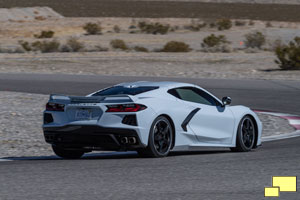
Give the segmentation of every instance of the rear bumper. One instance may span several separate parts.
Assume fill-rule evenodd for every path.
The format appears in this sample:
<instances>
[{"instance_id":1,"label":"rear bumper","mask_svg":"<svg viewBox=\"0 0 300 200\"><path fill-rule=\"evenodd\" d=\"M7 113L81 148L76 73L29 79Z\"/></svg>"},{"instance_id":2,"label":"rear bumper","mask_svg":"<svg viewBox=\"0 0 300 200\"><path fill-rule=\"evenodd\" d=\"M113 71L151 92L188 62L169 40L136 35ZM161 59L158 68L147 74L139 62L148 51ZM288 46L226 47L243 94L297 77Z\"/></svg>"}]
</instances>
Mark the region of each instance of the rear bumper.
<instances>
[{"instance_id":1,"label":"rear bumper","mask_svg":"<svg viewBox=\"0 0 300 200\"><path fill-rule=\"evenodd\" d=\"M57 145L62 146L66 148L83 149L87 151L98 150L132 150L142 148L144 148L144 146L141 142L136 131L133 129L111 128L107 128L95 125L67 125L69 126L57 127L44 127L43 129L46 142L53 145ZM124 137L130 139L135 138L135 142L133 143L128 142L124 143Z\"/></svg>"}]
</instances>

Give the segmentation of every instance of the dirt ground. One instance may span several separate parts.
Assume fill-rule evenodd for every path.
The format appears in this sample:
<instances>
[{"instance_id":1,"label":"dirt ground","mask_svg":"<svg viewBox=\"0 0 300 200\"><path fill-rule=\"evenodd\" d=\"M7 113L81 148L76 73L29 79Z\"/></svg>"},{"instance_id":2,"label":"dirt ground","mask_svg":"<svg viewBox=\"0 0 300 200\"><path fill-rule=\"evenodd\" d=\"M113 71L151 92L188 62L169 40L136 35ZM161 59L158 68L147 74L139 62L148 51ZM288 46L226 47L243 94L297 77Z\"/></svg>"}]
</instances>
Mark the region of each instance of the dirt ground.
<instances>
[{"instance_id":1,"label":"dirt ground","mask_svg":"<svg viewBox=\"0 0 300 200\"><path fill-rule=\"evenodd\" d=\"M46 73L89 74L118 75L161 76L189 77L200 78L236 78L269 79L300 80L300 71L282 71L274 61L276 58L273 52L269 51L244 49L245 34L255 31L259 31L266 35L267 43L263 48L271 49L275 40L280 39L284 44L300 34L300 24L289 22L272 22L272 27L266 27L266 21L253 21L254 25L248 25L250 20L245 20L246 26L234 26L230 30L222 31L210 28L205 28L195 32L183 28L194 20L185 18L142 19L136 18L64 18L55 20L31 21L0 22L0 47L3 51L0 55L0 71L3 73L7 72ZM52 40L52 39L35 39L33 34L38 34L42 30L51 30L55 32L54 38L62 44L71 37L75 37L89 49L97 45L109 49L105 52L54 53L22 53L12 54L4 53L3 49L19 48L18 41L22 40L31 42L35 41ZM114 39L123 39L129 47L142 46L152 51L162 47L166 42L174 40L189 44L193 51L186 53L158 53L153 52L145 53L130 51L119 51L111 48L110 43ZM204 37L213 34L217 35L224 34L230 42L230 53L208 53L202 52L201 44ZM176 30L165 35L139 33L131 34L130 31L137 31L137 29L128 29L132 25L137 26L138 21L159 22L165 24L169 24L173 27L177 26ZM83 27L87 22L100 23L103 29L101 35L86 35ZM120 33L116 33L113 29L116 24L121 28Z\"/></svg>"}]
</instances>

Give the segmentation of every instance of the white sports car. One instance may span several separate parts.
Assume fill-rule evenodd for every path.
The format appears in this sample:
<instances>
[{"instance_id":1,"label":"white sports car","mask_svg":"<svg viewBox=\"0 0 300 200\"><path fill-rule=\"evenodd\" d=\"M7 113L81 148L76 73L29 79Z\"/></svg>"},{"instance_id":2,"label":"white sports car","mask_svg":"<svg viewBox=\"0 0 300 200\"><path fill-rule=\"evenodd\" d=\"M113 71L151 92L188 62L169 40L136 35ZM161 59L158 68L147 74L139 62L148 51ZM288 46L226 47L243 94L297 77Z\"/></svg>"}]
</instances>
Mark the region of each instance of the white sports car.
<instances>
[{"instance_id":1,"label":"white sports car","mask_svg":"<svg viewBox=\"0 0 300 200\"><path fill-rule=\"evenodd\" d=\"M96 150L122 151L135 150L142 156L159 157L167 156L171 150L193 150L199 147L227 147L234 151L249 151L261 144L262 123L254 112L247 107L241 106L228 106L231 102L230 97L224 97L222 101L201 87L192 84L172 82L143 82L124 83L104 89L83 97L56 95L51 95L44 112L44 120L43 129L46 142L50 143L56 155L65 158L80 158L84 153Z\"/></svg>"}]
</instances>

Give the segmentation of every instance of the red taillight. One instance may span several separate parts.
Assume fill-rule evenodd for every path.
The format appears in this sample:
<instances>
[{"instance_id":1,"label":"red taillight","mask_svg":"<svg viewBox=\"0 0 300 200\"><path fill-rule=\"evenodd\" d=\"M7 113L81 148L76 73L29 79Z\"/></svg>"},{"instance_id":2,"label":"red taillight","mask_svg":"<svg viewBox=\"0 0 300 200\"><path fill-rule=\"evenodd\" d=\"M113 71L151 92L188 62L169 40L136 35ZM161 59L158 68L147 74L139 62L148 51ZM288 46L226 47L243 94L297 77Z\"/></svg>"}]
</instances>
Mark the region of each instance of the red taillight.
<instances>
[{"instance_id":1,"label":"red taillight","mask_svg":"<svg viewBox=\"0 0 300 200\"><path fill-rule=\"evenodd\" d=\"M59 111L63 112L64 110L65 105L63 104L54 103L48 102L46 105L46 110L49 111Z\"/></svg>"},{"instance_id":2,"label":"red taillight","mask_svg":"<svg viewBox=\"0 0 300 200\"><path fill-rule=\"evenodd\" d=\"M107 105L108 110L107 108L106 112L136 112L146 109L147 107L143 105L139 104L118 104L116 105Z\"/></svg>"}]
</instances>

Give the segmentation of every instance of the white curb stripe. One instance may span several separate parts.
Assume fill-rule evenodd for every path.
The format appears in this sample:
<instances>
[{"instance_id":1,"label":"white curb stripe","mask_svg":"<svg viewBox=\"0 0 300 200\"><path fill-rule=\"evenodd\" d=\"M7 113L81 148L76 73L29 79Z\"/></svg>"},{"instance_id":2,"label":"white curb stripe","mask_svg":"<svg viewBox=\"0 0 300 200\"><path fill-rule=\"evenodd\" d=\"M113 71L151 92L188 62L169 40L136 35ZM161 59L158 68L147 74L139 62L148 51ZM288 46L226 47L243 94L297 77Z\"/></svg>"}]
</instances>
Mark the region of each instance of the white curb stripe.
<instances>
[{"instance_id":1,"label":"white curb stripe","mask_svg":"<svg viewBox=\"0 0 300 200\"><path fill-rule=\"evenodd\" d=\"M4 159L0 159L0 162L12 161L14 160Z\"/></svg>"},{"instance_id":2,"label":"white curb stripe","mask_svg":"<svg viewBox=\"0 0 300 200\"><path fill-rule=\"evenodd\" d=\"M295 125L300 125L300 120L296 120L290 119L288 120L290 124Z\"/></svg>"},{"instance_id":3,"label":"white curb stripe","mask_svg":"<svg viewBox=\"0 0 300 200\"><path fill-rule=\"evenodd\" d=\"M291 133L277 135L262 137L262 142L265 142L278 140L287 139L296 137L300 137L300 132L299 130Z\"/></svg>"}]
</instances>

